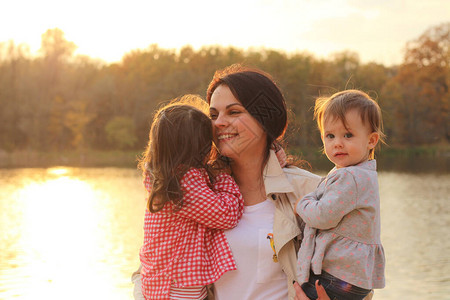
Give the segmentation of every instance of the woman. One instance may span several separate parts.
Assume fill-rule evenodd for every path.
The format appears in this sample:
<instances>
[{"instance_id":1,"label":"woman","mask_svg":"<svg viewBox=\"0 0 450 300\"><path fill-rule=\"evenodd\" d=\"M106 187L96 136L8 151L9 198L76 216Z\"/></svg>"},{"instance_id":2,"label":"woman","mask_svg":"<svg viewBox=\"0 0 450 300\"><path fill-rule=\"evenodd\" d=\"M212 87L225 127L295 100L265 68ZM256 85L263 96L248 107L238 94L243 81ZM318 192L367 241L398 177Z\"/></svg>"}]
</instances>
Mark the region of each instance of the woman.
<instances>
[{"instance_id":1,"label":"woman","mask_svg":"<svg viewBox=\"0 0 450 300\"><path fill-rule=\"evenodd\" d=\"M214 293L217 299L292 299L296 296L293 284L296 279L296 254L301 236L300 224L297 219L292 208L296 200L315 188L319 182L319 177L301 169L293 167L282 169L279 164L271 147L282 138L287 126L287 112L284 97L270 76L258 70L246 69L239 66L232 66L216 73L207 90L207 100L210 106L210 114L213 124L215 143L220 154L229 158L233 176L237 183L244 199L244 215L236 227L224 233L232 250L238 270L225 273L214 285Z\"/></svg>"},{"instance_id":2,"label":"woman","mask_svg":"<svg viewBox=\"0 0 450 300\"><path fill-rule=\"evenodd\" d=\"M315 189L320 179L318 176L296 167L281 168L273 150L273 145L281 140L287 127L287 111L284 97L269 75L255 69L248 69L237 65L233 65L215 74L207 90L207 100L210 106L210 114L213 125L215 143L219 154L228 158L232 172L242 194L245 206L243 217L236 227L225 232L226 237L237 265L237 270L225 273L214 285L212 292L217 300L227 299L307 299L297 284L292 284L296 279L296 255L302 237L300 220L295 216L293 208L295 201ZM132 277L135 284L135 298L140 300L139 273Z\"/></svg>"}]
</instances>

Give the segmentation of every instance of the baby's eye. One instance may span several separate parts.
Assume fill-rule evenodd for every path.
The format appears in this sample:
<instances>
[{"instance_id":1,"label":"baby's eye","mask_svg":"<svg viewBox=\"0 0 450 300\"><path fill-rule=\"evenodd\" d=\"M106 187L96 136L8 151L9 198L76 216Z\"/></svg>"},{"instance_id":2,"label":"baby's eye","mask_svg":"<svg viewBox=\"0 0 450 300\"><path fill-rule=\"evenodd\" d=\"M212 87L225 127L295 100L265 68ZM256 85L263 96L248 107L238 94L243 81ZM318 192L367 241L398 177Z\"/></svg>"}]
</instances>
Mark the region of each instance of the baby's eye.
<instances>
[{"instance_id":1,"label":"baby's eye","mask_svg":"<svg viewBox=\"0 0 450 300\"><path fill-rule=\"evenodd\" d=\"M343 136L346 138L350 138L353 137L353 134L351 133L347 133Z\"/></svg>"},{"instance_id":2,"label":"baby's eye","mask_svg":"<svg viewBox=\"0 0 450 300\"><path fill-rule=\"evenodd\" d=\"M327 134L326 137L327 138L331 139L334 138L334 134Z\"/></svg>"}]
</instances>

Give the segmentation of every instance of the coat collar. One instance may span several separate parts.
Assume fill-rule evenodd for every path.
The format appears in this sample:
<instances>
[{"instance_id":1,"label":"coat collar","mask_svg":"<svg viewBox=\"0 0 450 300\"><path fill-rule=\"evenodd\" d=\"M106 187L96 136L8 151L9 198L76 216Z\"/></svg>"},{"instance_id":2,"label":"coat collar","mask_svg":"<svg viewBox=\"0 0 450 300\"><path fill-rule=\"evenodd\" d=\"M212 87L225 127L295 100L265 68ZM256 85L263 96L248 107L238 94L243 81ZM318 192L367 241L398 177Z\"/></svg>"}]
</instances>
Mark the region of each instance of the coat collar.
<instances>
[{"instance_id":1,"label":"coat collar","mask_svg":"<svg viewBox=\"0 0 450 300\"><path fill-rule=\"evenodd\" d=\"M264 182L267 196L277 193L285 193L294 192L294 188L290 183L285 173L281 167L274 151L270 150L269 158L267 163L264 169Z\"/></svg>"}]
</instances>

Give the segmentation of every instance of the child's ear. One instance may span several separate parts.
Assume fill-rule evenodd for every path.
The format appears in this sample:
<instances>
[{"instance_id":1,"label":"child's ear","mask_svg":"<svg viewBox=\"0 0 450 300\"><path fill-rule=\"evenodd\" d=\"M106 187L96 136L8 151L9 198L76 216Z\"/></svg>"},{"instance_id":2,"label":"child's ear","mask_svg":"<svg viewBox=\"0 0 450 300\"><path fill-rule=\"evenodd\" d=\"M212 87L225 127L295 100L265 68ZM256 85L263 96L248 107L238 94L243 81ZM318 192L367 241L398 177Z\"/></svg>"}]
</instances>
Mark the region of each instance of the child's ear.
<instances>
[{"instance_id":1,"label":"child's ear","mask_svg":"<svg viewBox=\"0 0 450 300\"><path fill-rule=\"evenodd\" d=\"M369 141L368 145L369 149L374 149L377 144L379 140L379 134L376 132L372 132L369 136Z\"/></svg>"}]
</instances>

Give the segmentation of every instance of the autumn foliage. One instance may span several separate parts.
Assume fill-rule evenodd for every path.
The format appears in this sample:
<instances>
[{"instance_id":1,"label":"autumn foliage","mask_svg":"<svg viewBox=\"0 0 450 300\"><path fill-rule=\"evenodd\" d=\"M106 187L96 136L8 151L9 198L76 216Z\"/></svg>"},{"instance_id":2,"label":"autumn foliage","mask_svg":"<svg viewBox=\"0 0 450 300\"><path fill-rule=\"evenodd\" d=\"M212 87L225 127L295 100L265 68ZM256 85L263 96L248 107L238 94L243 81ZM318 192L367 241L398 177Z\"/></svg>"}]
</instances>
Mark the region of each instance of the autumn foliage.
<instances>
[{"instance_id":1,"label":"autumn foliage","mask_svg":"<svg viewBox=\"0 0 450 300\"><path fill-rule=\"evenodd\" d=\"M318 59L308 53L287 53L266 49L242 50L231 47L209 46L195 50L188 45L179 50L163 49L154 44L143 50L136 50L126 54L118 64L108 64L86 57L73 55L77 45L66 40L62 31L58 29L51 29L42 35L42 44L40 56L32 57L25 46L8 42L0 44L0 150L9 151L28 149L42 151L86 150L143 149L146 143L151 118L156 108L163 102L188 93L204 96L208 84L215 70L234 63L242 63L260 68L272 74L284 92L292 113L287 138L291 146L320 146L317 129L312 119L312 107L316 96L330 94L346 88L362 89L378 100L383 110L388 144L394 145L417 145L448 144L450 140L449 104L450 66L450 23L445 23L428 30L417 39L407 44L404 61L401 65L388 67L374 63L361 63L357 54L350 52L337 53L328 59Z\"/></svg>"}]
</instances>

